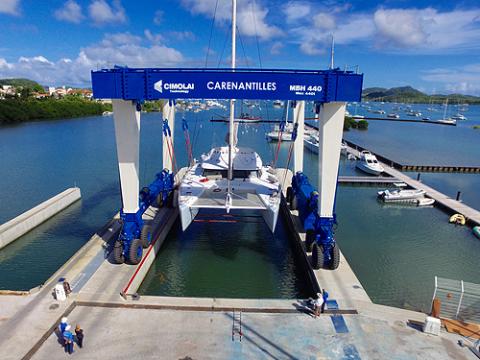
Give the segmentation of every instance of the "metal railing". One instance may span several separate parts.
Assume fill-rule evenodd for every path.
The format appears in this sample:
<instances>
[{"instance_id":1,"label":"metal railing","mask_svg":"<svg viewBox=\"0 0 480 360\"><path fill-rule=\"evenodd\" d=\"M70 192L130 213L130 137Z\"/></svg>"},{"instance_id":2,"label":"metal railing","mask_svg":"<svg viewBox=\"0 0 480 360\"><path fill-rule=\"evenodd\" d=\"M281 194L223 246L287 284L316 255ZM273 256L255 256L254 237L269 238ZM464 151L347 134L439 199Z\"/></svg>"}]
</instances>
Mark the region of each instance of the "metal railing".
<instances>
[{"instance_id":1,"label":"metal railing","mask_svg":"<svg viewBox=\"0 0 480 360\"><path fill-rule=\"evenodd\" d=\"M462 281L464 280L455 280L442 278L435 276L435 288L432 300L432 305L435 298L440 299L440 317L445 318L463 320L461 321L480 323L480 285Z\"/></svg>"}]
</instances>

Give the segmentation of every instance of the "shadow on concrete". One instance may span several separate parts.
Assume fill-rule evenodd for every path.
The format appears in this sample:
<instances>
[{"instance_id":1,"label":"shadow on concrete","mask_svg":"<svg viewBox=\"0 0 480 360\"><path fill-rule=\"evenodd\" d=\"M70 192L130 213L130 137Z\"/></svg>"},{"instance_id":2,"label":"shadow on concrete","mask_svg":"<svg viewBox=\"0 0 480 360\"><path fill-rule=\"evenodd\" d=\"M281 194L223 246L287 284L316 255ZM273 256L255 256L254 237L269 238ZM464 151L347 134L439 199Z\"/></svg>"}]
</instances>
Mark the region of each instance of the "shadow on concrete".
<instances>
[{"instance_id":1,"label":"shadow on concrete","mask_svg":"<svg viewBox=\"0 0 480 360\"><path fill-rule=\"evenodd\" d=\"M242 340L246 340L256 347L266 355L274 359L291 359L295 360L300 359L293 355L255 330L251 327L247 325L242 320ZM280 355L275 355L264 346L266 345L271 347L280 353ZM249 336L249 333L253 334L266 344L265 345L260 342L254 340L253 336ZM231 313L227 313L224 315L234 321L234 317Z\"/></svg>"}]
</instances>

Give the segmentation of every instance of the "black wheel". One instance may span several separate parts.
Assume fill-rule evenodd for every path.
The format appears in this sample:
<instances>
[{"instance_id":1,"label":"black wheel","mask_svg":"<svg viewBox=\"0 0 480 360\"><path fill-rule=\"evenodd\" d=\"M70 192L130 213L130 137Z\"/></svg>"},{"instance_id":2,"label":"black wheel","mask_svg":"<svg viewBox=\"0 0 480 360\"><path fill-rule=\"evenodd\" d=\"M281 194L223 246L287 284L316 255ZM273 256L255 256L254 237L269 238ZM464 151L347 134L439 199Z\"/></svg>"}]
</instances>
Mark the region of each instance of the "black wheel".
<instances>
[{"instance_id":1,"label":"black wheel","mask_svg":"<svg viewBox=\"0 0 480 360\"><path fill-rule=\"evenodd\" d=\"M324 262L323 246L314 243L312 249L312 267L316 270L323 268Z\"/></svg>"},{"instance_id":2,"label":"black wheel","mask_svg":"<svg viewBox=\"0 0 480 360\"><path fill-rule=\"evenodd\" d=\"M293 190L291 186L289 186L288 188L287 186L286 195L286 200L289 204L290 203L292 198L293 192Z\"/></svg>"},{"instance_id":3,"label":"black wheel","mask_svg":"<svg viewBox=\"0 0 480 360\"><path fill-rule=\"evenodd\" d=\"M142 244L140 239L134 239L131 244L130 247L128 257L129 262L133 265L134 265L138 264L141 260L143 255L143 249Z\"/></svg>"},{"instance_id":4,"label":"black wheel","mask_svg":"<svg viewBox=\"0 0 480 360\"><path fill-rule=\"evenodd\" d=\"M313 244L315 243L316 237L315 231L311 229L307 230L306 233L305 245L307 253L308 252L312 252Z\"/></svg>"},{"instance_id":5,"label":"black wheel","mask_svg":"<svg viewBox=\"0 0 480 360\"><path fill-rule=\"evenodd\" d=\"M178 207L178 190L173 190L173 207Z\"/></svg>"},{"instance_id":6,"label":"black wheel","mask_svg":"<svg viewBox=\"0 0 480 360\"><path fill-rule=\"evenodd\" d=\"M331 255L332 257L331 262L329 268L332 270L334 270L338 268L340 261L340 253L339 248L337 244L336 243L332 249L332 253Z\"/></svg>"},{"instance_id":7,"label":"black wheel","mask_svg":"<svg viewBox=\"0 0 480 360\"><path fill-rule=\"evenodd\" d=\"M160 192L157 196L156 200L156 204L158 208L164 207L163 206L164 204L162 192Z\"/></svg>"},{"instance_id":8,"label":"black wheel","mask_svg":"<svg viewBox=\"0 0 480 360\"><path fill-rule=\"evenodd\" d=\"M172 191L168 194L167 199L167 206L170 208L172 208L174 203L173 195L173 191Z\"/></svg>"},{"instance_id":9,"label":"black wheel","mask_svg":"<svg viewBox=\"0 0 480 360\"><path fill-rule=\"evenodd\" d=\"M293 193L290 203L290 209L293 210L297 210L298 206L298 199L296 195L294 194Z\"/></svg>"},{"instance_id":10,"label":"black wheel","mask_svg":"<svg viewBox=\"0 0 480 360\"><path fill-rule=\"evenodd\" d=\"M123 253L123 246L121 242L119 241L115 241L113 251L113 261L117 264L123 264L125 260Z\"/></svg>"},{"instance_id":11,"label":"black wheel","mask_svg":"<svg viewBox=\"0 0 480 360\"><path fill-rule=\"evenodd\" d=\"M151 243L153 239L152 228L150 225L146 224L145 224L142 229L141 234L141 238L140 238L142 245L143 248L147 248Z\"/></svg>"}]
</instances>

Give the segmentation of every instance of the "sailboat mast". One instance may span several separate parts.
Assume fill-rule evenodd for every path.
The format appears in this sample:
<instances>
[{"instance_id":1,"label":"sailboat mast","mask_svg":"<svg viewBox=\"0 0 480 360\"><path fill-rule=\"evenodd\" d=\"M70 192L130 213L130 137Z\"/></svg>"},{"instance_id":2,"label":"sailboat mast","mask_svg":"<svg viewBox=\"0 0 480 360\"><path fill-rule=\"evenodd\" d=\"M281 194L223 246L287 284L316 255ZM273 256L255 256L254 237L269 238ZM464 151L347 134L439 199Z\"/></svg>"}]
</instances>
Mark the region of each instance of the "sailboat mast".
<instances>
[{"instance_id":1,"label":"sailboat mast","mask_svg":"<svg viewBox=\"0 0 480 360\"><path fill-rule=\"evenodd\" d=\"M330 68L331 70L334 69L334 37L332 33L331 38L331 45L330 62Z\"/></svg>"},{"instance_id":2,"label":"sailboat mast","mask_svg":"<svg viewBox=\"0 0 480 360\"><path fill-rule=\"evenodd\" d=\"M228 171L228 193L232 192L231 191L231 182L230 182L233 178L233 158L234 136L234 120L235 100L231 98L230 103L230 110L229 133L229 145L228 162L229 166ZM231 62L231 66L233 72L236 65L236 0L232 0L232 41Z\"/></svg>"}]
</instances>

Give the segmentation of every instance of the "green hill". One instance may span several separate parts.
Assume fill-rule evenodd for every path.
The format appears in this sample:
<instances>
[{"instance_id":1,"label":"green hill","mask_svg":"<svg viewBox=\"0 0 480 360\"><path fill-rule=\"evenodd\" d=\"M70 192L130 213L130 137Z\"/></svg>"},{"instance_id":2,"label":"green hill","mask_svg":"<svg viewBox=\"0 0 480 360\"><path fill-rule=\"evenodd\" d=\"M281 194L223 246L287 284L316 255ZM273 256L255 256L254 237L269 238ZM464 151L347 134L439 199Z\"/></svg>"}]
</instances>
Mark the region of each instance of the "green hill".
<instances>
[{"instance_id":1,"label":"green hill","mask_svg":"<svg viewBox=\"0 0 480 360\"><path fill-rule=\"evenodd\" d=\"M16 88L27 88L32 90L33 91L42 91L44 90L42 86L36 82L35 81L23 78L13 78L11 79L0 79L0 86L5 85L10 85Z\"/></svg>"},{"instance_id":2,"label":"green hill","mask_svg":"<svg viewBox=\"0 0 480 360\"><path fill-rule=\"evenodd\" d=\"M401 102L420 103L428 103L432 102L437 103L442 103L448 98L450 102L459 103L480 104L480 97L470 95L454 94L445 95L441 94L431 95L426 94L410 86L406 86L402 87L397 87L388 89L377 87L367 88L362 91L362 100L367 101Z\"/></svg>"}]
</instances>

